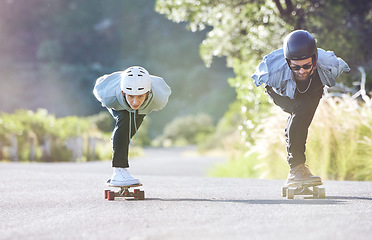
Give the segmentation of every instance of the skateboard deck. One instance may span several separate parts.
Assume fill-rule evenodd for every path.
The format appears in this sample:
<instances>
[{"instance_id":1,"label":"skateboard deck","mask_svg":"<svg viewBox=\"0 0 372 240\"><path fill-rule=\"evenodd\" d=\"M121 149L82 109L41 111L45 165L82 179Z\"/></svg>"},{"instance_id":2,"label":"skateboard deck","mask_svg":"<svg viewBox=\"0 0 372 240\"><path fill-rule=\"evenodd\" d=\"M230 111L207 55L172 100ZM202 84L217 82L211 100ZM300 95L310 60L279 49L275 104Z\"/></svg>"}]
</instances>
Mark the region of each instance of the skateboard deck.
<instances>
[{"instance_id":1,"label":"skateboard deck","mask_svg":"<svg viewBox=\"0 0 372 240\"><path fill-rule=\"evenodd\" d=\"M120 186L110 185L110 180L105 184L109 187L113 187L118 188L120 189L118 191L106 190L104 192L105 199L106 199L110 201L116 200L114 199L118 197L127 198L133 198L139 200L144 200L145 198L145 193L139 189L133 189L133 191L130 191L130 188L133 188L142 186L142 184L138 184L125 186Z\"/></svg>"},{"instance_id":2,"label":"skateboard deck","mask_svg":"<svg viewBox=\"0 0 372 240\"><path fill-rule=\"evenodd\" d=\"M283 187L282 190L282 197L287 197L287 199L294 199L295 194L296 195L311 195L315 198L325 198L325 188L317 187L322 184L322 182L315 182L311 183L295 183L289 184Z\"/></svg>"}]
</instances>

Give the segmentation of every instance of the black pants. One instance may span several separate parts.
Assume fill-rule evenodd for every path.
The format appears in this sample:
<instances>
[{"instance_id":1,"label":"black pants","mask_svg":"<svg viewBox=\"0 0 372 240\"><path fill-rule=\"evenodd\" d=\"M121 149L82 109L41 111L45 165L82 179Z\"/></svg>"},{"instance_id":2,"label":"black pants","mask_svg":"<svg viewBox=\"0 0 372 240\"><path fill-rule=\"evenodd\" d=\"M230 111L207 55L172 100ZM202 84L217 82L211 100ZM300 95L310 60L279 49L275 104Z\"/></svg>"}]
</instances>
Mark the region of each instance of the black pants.
<instances>
[{"instance_id":1,"label":"black pants","mask_svg":"<svg viewBox=\"0 0 372 240\"><path fill-rule=\"evenodd\" d=\"M112 162L112 167L116 167L127 168L129 167L128 158L128 152L129 148L130 140L135 134L138 129L142 123L145 116L140 114L136 111L135 113L131 113L125 110L115 111L117 110L109 109L108 110L111 114L115 120L115 127L113 131L112 140L113 151Z\"/></svg>"},{"instance_id":2,"label":"black pants","mask_svg":"<svg viewBox=\"0 0 372 240\"><path fill-rule=\"evenodd\" d=\"M279 95L273 91L271 87L266 86L266 90L269 95L273 100L275 104L282 108L282 110L290 114L287 121L287 125L285 130L285 134L287 146L287 160L291 168L306 162L305 149L306 151L306 142L308 134L308 130L314 116L315 112L317 108L323 92L323 87L314 92L310 93L300 94L296 94L295 98L291 99L288 97Z\"/></svg>"}]
</instances>

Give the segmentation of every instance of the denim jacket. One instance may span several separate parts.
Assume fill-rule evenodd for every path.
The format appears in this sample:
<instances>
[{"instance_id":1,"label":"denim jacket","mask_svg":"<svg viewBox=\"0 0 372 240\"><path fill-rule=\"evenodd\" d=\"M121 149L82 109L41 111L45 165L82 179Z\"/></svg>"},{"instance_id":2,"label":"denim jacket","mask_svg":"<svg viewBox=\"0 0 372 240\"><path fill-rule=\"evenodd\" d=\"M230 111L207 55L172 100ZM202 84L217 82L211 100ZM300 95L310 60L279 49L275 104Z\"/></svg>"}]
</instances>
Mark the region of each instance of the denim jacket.
<instances>
[{"instance_id":1,"label":"denim jacket","mask_svg":"<svg viewBox=\"0 0 372 240\"><path fill-rule=\"evenodd\" d=\"M257 67L255 73L251 76L254 81L255 86L257 87L264 83L265 84L273 88L275 92L283 96L287 96L292 99L294 98L296 85L292 72L288 65L284 56L283 49L279 49L262 58L264 59ZM331 87L336 84L336 78L344 71L349 73L350 69L346 62L340 58L336 57L332 51L328 51L318 48L318 60L316 65L322 84Z\"/></svg>"}]
</instances>

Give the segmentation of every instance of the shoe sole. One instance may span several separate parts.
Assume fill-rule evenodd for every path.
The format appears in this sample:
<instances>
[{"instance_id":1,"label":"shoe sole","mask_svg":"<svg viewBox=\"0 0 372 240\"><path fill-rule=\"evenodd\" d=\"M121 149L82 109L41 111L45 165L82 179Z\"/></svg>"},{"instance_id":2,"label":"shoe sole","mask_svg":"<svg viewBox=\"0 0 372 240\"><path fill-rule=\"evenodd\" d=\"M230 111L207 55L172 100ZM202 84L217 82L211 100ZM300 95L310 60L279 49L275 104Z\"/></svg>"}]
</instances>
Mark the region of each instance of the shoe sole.
<instances>
[{"instance_id":1,"label":"shoe sole","mask_svg":"<svg viewBox=\"0 0 372 240\"><path fill-rule=\"evenodd\" d=\"M316 186L324 184L320 181L312 181L314 182L309 181L305 181L301 182L297 181L298 182L290 182L285 184L285 186L290 187L300 187L305 185L310 186Z\"/></svg>"},{"instance_id":2,"label":"shoe sole","mask_svg":"<svg viewBox=\"0 0 372 240\"><path fill-rule=\"evenodd\" d=\"M138 181L133 181L123 182L113 181L110 179L109 179L106 184L108 186L118 187L122 187L136 185L140 185L142 184Z\"/></svg>"}]
</instances>

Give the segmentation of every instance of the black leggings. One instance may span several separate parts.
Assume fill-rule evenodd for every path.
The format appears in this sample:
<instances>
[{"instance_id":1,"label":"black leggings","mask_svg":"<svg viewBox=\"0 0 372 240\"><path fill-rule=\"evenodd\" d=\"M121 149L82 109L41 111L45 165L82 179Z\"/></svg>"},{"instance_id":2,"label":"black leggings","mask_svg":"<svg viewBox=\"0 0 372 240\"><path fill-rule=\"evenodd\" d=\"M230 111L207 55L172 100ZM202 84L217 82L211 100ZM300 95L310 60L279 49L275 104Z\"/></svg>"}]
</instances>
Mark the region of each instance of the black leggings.
<instances>
[{"instance_id":1,"label":"black leggings","mask_svg":"<svg viewBox=\"0 0 372 240\"><path fill-rule=\"evenodd\" d=\"M138 129L142 123L144 118L147 115L138 114L138 112L132 113L125 110L121 110L117 111L112 109L107 109L111 114L115 120L115 127L113 131L112 140L113 153L112 158L112 167L116 167L127 168L129 167L128 158L128 152L129 148L130 140L135 134Z\"/></svg>"},{"instance_id":2,"label":"black leggings","mask_svg":"<svg viewBox=\"0 0 372 240\"><path fill-rule=\"evenodd\" d=\"M285 130L285 134L287 146L287 160L291 168L306 162L305 149L306 151L306 142L308 134L308 130L311 123L320 100L322 98L323 88L321 88L314 92L310 93L301 94L297 93L294 99L288 98L290 97L282 96L273 91L271 87L266 86L266 90L269 95L273 100L275 104L282 108L282 110L290 114L287 121L287 125Z\"/></svg>"}]
</instances>

